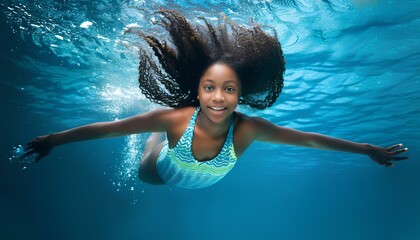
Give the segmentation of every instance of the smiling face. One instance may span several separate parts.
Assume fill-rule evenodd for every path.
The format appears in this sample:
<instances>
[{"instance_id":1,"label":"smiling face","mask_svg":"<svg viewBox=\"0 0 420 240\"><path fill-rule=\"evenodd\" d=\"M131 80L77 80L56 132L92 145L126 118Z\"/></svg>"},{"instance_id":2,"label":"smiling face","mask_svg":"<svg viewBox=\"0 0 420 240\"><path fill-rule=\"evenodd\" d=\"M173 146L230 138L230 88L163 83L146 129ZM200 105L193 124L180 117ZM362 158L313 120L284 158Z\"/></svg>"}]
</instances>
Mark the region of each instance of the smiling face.
<instances>
[{"instance_id":1,"label":"smiling face","mask_svg":"<svg viewBox=\"0 0 420 240\"><path fill-rule=\"evenodd\" d=\"M239 100L240 92L240 82L236 73L232 68L225 64L217 63L210 66L201 77L198 89L198 97L203 114L213 123L223 123L229 120L230 117L236 108Z\"/></svg>"}]
</instances>

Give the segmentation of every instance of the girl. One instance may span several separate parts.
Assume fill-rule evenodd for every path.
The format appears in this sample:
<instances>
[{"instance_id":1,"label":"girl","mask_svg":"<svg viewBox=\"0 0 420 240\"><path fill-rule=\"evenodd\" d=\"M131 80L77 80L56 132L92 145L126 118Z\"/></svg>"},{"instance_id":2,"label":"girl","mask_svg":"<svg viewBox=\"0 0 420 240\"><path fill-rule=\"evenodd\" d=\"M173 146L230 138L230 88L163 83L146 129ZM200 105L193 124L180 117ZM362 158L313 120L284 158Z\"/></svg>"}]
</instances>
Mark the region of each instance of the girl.
<instances>
[{"instance_id":1,"label":"girl","mask_svg":"<svg viewBox=\"0 0 420 240\"><path fill-rule=\"evenodd\" d=\"M191 25L180 12L168 10L162 10L158 12L162 17L157 23L168 33L169 39L159 38L131 28L127 32L134 33L146 41L152 51L148 52L146 48L140 48L139 82L142 93L152 101L172 109L156 110L117 121L94 123L60 132L38 137L28 143L23 158L37 153L36 163L57 146L78 141L149 132L153 133L147 143L138 171L140 180L152 184L169 184L184 188L202 188L214 184L226 175L233 167L238 159L252 142L261 141L364 154L380 165L393 166L391 161L407 159L396 155L409 150L400 144L385 148L364 143L358 143L313 133L304 132L275 125L261 118L250 117L235 111L238 104L245 104L258 109L267 108L274 103L282 90L285 65L282 51L276 35L271 36L262 30L259 26L247 27L239 25L226 19L217 25L211 24L206 18L201 18L202 24Z\"/></svg>"}]
</instances>

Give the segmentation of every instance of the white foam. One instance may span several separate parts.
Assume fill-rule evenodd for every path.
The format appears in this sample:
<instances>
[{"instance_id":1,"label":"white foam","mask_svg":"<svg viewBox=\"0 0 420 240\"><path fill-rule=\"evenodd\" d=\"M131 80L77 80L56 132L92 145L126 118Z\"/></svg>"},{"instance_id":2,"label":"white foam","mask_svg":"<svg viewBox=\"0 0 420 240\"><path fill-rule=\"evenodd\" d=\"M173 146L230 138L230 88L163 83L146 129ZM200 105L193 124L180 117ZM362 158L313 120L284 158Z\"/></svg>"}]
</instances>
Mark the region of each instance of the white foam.
<instances>
[{"instance_id":1,"label":"white foam","mask_svg":"<svg viewBox=\"0 0 420 240\"><path fill-rule=\"evenodd\" d=\"M100 35L97 35L97 38L105 41L106 42L110 42L111 40L110 39Z\"/></svg>"},{"instance_id":2,"label":"white foam","mask_svg":"<svg viewBox=\"0 0 420 240\"><path fill-rule=\"evenodd\" d=\"M86 29L93 25L93 23L89 21L86 21L81 24L80 25L81 28L86 28Z\"/></svg>"},{"instance_id":3,"label":"white foam","mask_svg":"<svg viewBox=\"0 0 420 240\"><path fill-rule=\"evenodd\" d=\"M140 28L140 24L139 26L137 23L134 23L126 25L126 28Z\"/></svg>"}]
</instances>

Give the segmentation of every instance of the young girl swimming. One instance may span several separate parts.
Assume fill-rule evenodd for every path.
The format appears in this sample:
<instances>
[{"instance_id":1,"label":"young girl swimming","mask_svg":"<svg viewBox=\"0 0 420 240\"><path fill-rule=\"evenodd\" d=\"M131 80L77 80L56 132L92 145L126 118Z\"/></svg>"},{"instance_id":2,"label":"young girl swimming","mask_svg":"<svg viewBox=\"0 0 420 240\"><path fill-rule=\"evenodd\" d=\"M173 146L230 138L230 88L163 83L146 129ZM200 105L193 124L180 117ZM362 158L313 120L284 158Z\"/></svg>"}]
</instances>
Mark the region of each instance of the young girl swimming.
<instances>
[{"instance_id":1,"label":"young girl swimming","mask_svg":"<svg viewBox=\"0 0 420 240\"><path fill-rule=\"evenodd\" d=\"M150 184L167 184L190 189L207 187L219 181L232 169L237 160L254 141L259 141L365 154L378 164L391 167L394 161L408 159L397 155L408 150L401 143L385 148L365 143L358 143L314 133L304 132L276 125L261 118L247 116L235 110L238 104L244 104L257 109L267 108L274 103L282 90L285 65L282 51L276 36L269 35L258 26L246 27L225 19L216 25L201 17L202 23L194 25L188 22L181 13L170 10L162 10L157 12L162 18L155 23L161 26L168 34L169 41L132 29L127 32L135 33L149 45L152 51L148 52L147 48L140 48L139 82L142 93L152 101L172 108L155 110L117 121L93 123L64 131L38 137L28 143L23 157L36 155L36 162L49 154L54 147L78 141L153 132L147 143L138 171L140 180Z\"/></svg>"}]
</instances>

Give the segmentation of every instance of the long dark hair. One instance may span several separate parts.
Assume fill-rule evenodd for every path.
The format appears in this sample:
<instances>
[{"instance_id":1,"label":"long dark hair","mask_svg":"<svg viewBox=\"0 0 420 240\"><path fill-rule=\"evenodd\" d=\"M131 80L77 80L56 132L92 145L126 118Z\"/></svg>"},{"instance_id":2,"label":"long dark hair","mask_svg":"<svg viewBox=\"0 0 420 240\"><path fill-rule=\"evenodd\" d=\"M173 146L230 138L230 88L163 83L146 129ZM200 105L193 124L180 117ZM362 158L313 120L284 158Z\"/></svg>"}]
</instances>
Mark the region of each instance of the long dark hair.
<instances>
[{"instance_id":1,"label":"long dark hair","mask_svg":"<svg viewBox=\"0 0 420 240\"><path fill-rule=\"evenodd\" d=\"M172 10L159 10L154 14L161 15L160 19L154 24L161 25L168 35L168 42L157 36L138 31L137 34L146 41L153 51L140 47L139 82L142 93L150 100L159 104L175 108L187 106L199 106L197 99L199 79L208 67L215 63L224 63L233 68L238 74L241 84L241 93L239 104L245 104L258 109L263 109L272 105L280 94L283 86L283 74L285 70L285 63L281 46L274 31L273 36L267 34L258 24L250 27L240 25L226 18L213 25L205 17L199 17L200 23L192 24L179 12Z\"/></svg>"}]
</instances>

